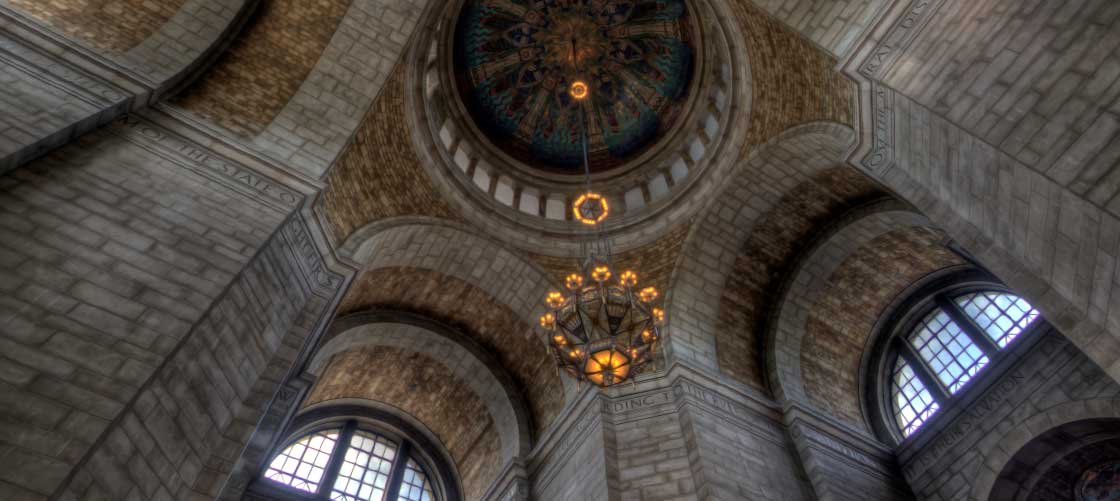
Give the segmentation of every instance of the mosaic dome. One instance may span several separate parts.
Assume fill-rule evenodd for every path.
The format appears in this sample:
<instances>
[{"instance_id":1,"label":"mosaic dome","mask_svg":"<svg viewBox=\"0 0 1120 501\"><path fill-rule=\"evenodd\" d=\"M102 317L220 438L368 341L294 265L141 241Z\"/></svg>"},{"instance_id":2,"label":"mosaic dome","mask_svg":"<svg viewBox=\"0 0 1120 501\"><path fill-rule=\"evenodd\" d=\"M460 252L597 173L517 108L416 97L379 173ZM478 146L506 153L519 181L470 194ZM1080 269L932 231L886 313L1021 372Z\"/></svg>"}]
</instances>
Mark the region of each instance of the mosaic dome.
<instances>
[{"instance_id":1,"label":"mosaic dome","mask_svg":"<svg viewBox=\"0 0 1120 501\"><path fill-rule=\"evenodd\" d=\"M1120 461L1112 461L1089 469L1083 473L1076 487L1076 501L1120 501Z\"/></svg>"},{"instance_id":2,"label":"mosaic dome","mask_svg":"<svg viewBox=\"0 0 1120 501\"><path fill-rule=\"evenodd\" d=\"M458 20L454 37L454 67L458 92L477 127L502 151L529 166L555 173L582 174L581 115L587 114L591 170L604 172L640 155L672 128L682 111L693 76L696 53L686 0L466 0ZM575 79L588 83L592 96L582 101L575 101L567 90Z\"/></svg>"}]
</instances>

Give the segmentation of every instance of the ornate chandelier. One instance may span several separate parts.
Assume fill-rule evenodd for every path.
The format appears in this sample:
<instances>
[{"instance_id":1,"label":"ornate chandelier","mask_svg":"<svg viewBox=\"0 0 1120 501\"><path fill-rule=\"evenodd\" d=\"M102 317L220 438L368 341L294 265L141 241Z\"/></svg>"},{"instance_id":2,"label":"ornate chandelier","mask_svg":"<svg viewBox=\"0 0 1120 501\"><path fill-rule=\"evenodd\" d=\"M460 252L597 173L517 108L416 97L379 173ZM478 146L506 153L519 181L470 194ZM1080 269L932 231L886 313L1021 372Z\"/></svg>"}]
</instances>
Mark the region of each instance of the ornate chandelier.
<instances>
[{"instance_id":1,"label":"ornate chandelier","mask_svg":"<svg viewBox=\"0 0 1120 501\"><path fill-rule=\"evenodd\" d=\"M602 224L609 213L609 205L603 196L591 191L586 126L586 115L584 115L581 136L588 190L573 203L573 216L582 223L596 229L594 240L582 244L583 258L580 269L565 278L565 291L550 291L544 300L550 311L541 316L540 325L547 333L549 346L559 367L579 382L588 381L601 387L607 387L630 380L644 367L654 362L659 343L664 315L663 310L655 305L659 295L655 287L638 287L638 274L629 269L617 274L612 265L610 243L604 238ZM570 95L579 102L590 94L587 85L577 80L570 85Z\"/></svg>"}]
</instances>

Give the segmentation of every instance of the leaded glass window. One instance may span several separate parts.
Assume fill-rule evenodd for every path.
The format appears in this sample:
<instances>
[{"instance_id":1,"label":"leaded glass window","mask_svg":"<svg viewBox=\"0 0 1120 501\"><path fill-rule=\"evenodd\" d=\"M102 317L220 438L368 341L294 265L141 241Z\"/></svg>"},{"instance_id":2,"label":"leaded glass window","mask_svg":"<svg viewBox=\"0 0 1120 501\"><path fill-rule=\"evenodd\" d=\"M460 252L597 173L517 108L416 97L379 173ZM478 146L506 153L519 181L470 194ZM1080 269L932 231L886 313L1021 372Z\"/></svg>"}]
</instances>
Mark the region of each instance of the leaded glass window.
<instances>
[{"instance_id":1,"label":"leaded glass window","mask_svg":"<svg viewBox=\"0 0 1120 501\"><path fill-rule=\"evenodd\" d=\"M987 364L989 360L980 347L973 342L957 323L951 320L948 313L942 310L935 310L926 317L910 338L910 342L937 376L950 393L955 393Z\"/></svg>"},{"instance_id":2,"label":"leaded glass window","mask_svg":"<svg viewBox=\"0 0 1120 501\"><path fill-rule=\"evenodd\" d=\"M908 436L920 426L940 408L931 394L912 369L900 356L896 363L894 374L892 378L894 392L893 406L898 426L902 431L904 436Z\"/></svg>"},{"instance_id":3,"label":"leaded glass window","mask_svg":"<svg viewBox=\"0 0 1120 501\"><path fill-rule=\"evenodd\" d=\"M399 494L398 501L434 501L435 499L431 484L423 469L418 463L410 458L407 463Z\"/></svg>"},{"instance_id":4,"label":"leaded glass window","mask_svg":"<svg viewBox=\"0 0 1120 501\"><path fill-rule=\"evenodd\" d=\"M408 440L396 440L372 430L360 428L357 421L351 420L344 424L307 433L291 443L274 456L263 476L269 484L284 491L284 497L345 501L440 501L436 488L422 462L411 452L415 450Z\"/></svg>"},{"instance_id":5,"label":"leaded glass window","mask_svg":"<svg viewBox=\"0 0 1120 501\"><path fill-rule=\"evenodd\" d=\"M290 445L274 458L265 474L266 478L302 491L311 492L316 492L323 477L341 430L333 429L310 434Z\"/></svg>"},{"instance_id":6,"label":"leaded glass window","mask_svg":"<svg viewBox=\"0 0 1120 501\"><path fill-rule=\"evenodd\" d=\"M964 293L949 294L939 293L926 301L919 320L903 324L911 326L908 331L902 331L892 343L893 365L885 367L891 371L883 376L889 378L889 411L893 413L895 424L903 437L908 437L948 404L953 397L965 388L1009 346L1040 318L1040 313L1019 296L998 290L971 290Z\"/></svg>"},{"instance_id":7,"label":"leaded glass window","mask_svg":"<svg viewBox=\"0 0 1120 501\"><path fill-rule=\"evenodd\" d=\"M337 501L358 501L381 500L385 498L385 494L397 448L395 444L382 437L359 430L352 435L341 468L334 484L331 499Z\"/></svg>"},{"instance_id":8,"label":"leaded glass window","mask_svg":"<svg viewBox=\"0 0 1120 501\"><path fill-rule=\"evenodd\" d=\"M958 296L955 300L956 304L994 341L998 344L1000 348L1004 348L1039 317L1039 312L1030 305L1026 300L1011 294L999 292L979 292Z\"/></svg>"}]
</instances>

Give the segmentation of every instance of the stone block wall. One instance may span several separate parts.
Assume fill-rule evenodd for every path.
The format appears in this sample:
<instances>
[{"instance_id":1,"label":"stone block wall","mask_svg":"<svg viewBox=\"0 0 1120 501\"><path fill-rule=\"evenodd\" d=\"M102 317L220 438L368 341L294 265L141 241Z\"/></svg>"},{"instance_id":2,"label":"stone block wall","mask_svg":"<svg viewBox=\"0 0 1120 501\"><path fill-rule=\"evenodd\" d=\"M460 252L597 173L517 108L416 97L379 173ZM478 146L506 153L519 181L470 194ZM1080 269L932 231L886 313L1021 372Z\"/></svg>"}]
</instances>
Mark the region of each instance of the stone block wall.
<instances>
[{"instance_id":1,"label":"stone block wall","mask_svg":"<svg viewBox=\"0 0 1120 501\"><path fill-rule=\"evenodd\" d=\"M295 218L276 234L228 288L108 430L85 464L74 474L61 497L67 499L107 498L116 499L216 498L271 399L298 356L307 339L328 312L331 288L321 283L300 264L303 257L297 251L308 230Z\"/></svg>"},{"instance_id":2,"label":"stone block wall","mask_svg":"<svg viewBox=\"0 0 1120 501\"><path fill-rule=\"evenodd\" d=\"M780 423L780 414L772 403L747 396L679 365L668 371L634 385L616 388L602 394L596 389L589 389L566 412L557 426L541 439L529 460L529 473L533 483L533 499L673 500L686 499L725 500L755 499L782 500L814 499L813 490L802 470L793 443Z\"/></svg>"},{"instance_id":3,"label":"stone block wall","mask_svg":"<svg viewBox=\"0 0 1120 501\"><path fill-rule=\"evenodd\" d=\"M1090 408L1101 402L1109 409L1108 414L1120 413L1120 409L1111 409L1120 395L1120 386L1075 347L1055 331L1039 332L1040 337L1013 366L986 383L990 383L956 415L938 416L941 420L931 424L937 427L919 431L914 440L902 445L900 459L906 478L920 499L938 500L987 499L989 492L981 492L984 478L994 479L1017 450L1005 450L1003 444L1010 435L1037 435L1063 423L1047 416L1054 409L1072 408L1074 412L1062 413L1067 422L1075 421L1079 414L1088 417ZM1040 422L1038 416L1048 417Z\"/></svg>"},{"instance_id":4,"label":"stone block wall","mask_svg":"<svg viewBox=\"0 0 1120 501\"><path fill-rule=\"evenodd\" d=\"M319 59L348 8L349 0L313 2L294 0L272 0L262 2L234 41L203 77L170 101L234 132L250 138L262 132L297 91Z\"/></svg>"},{"instance_id":5,"label":"stone block wall","mask_svg":"<svg viewBox=\"0 0 1120 501\"><path fill-rule=\"evenodd\" d=\"M531 484L529 499L591 499L616 501L620 499L618 493L611 488L613 477L617 477L617 469L608 470L608 464L614 465L614 458L608 455L608 444L617 436L609 423L604 422L603 412L597 399L590 391L584 393L576 405L570 408L562 423L550 434L542 438L528 465Z\"/></svg>"},{"instance_id":6,"label":"stone block wall","mask_svg":"<svg viewBox=\"0 0 1120 501\"><path fill-rule=\"evenodd\" d=\"M861 36L875 21L892 0L754 0L755 4L834 56L841 59L861 40Z\"/></svg>"},{"instance_id":7,"label":"stone block wall","mask_svg":"<svg viewBox=\"0 0 1120 501\"><path fill-rule=\"evenodd\" d=\"M814 498L798 459L792 442L774 412L758 402L723 392L727 390L704 380L690 381L680 380L674 385L673 392L684 404L681 413L682 424L686 427L686 442L690 447L691 467L696 485L696 493L699 499L720 500L758 499L769 500L809 500Z\"/></svg>"},{"instance_id":8,"label":"stone block wall","mask_svg":"<svg viewBox=\"0 0 1120 501\"><path fill-rule=\"evenodd\" d=\"M893 449L870 437L866 433L837 425L839 422L834 417L797 405L787 407L784 419L797 450L801 464L810 480L817 499L829 501L834 500L866 501L871 500L908 500L914 497L902 476Z\"/></svg>"},{"instance_id":9,"label":"stone block wall","mask_svg":"<svg viewBox=\"0 0 1120 501\"><path fill-rule=\"evenodd\" d=\"M875 105L884 127L877 128L875 149L864 161L866 169L921 210L1005 282L1028 299L1100 365L1116 377L1120 375L1120 295L1115 292L1120 286L1115 254L1120 241L1120 220L1042 174L968 133L927 108L884 87L874 87Z\"/></svg>"},{"instance_id":10,"label":"stone block wall","mask_svg":"<svg viewBox=\"0 0 1120 501\"><path fill-rule=\"evenodd\" d=\"M308 326L304 308L326 309L326 300L312 300L310 288L324 289L316 251L309 244L308 229L290 225L276 233L300 199L297 194L146 120L131 118L79 140L71 146L0 178L0 282L5 297L0 307L3 420L11 432L3 435L5 473L0 479L1 497L39 499L53 494L99 492L120 500L133 488L144 498L162 488L169 494L215 491L245 435L255 425L254 411L268 399L308 332L289 333L293 324Z\"/></svg>"},{"instance_id":11,"label":"stone block wall","mask_svg":"<svg viewBox=\"0 0 1120 501\"><path fill-rule=\"evenodd\" d=\"M880 71L881 81L1001 151L1115 215L1120 215L1120 171L1116 170L1120 156L1120 62L1120 7L1115 2L1067 0L1024 2L1013 0L985 0L971 3L944 2L885 71Z\"/></svg>"},{"instance_id":12,"label":"stone block wall","mask_svg":"<svg viewBox=\"0 0 1120 501\"><path fill-rule=\"evenodd\" d=\"M0 0L0 98L6 104L0 111L0 173L18 166L130 111L147 105L186 79L207 62L209 53L220 45L229 28L247 13L245 0L207 0L140 2L31 2Z\"/></svg>"},{"instance_id":13,"label":"stone block wall","mask_svg":"<svg viewBox=\"0 0 1120 501\"><path fill-rule=\"evenodd\" d=\"M10 5L49 25L66 35L83 41L95 47L106 51L122 53L138 45L153 34L176 13L187 0L126 0L122 1L88 0L55 0L51 1L29 0L6 0Z\"/></svg>"},{"instance_id":14,"label":"stone block wall","mask_svg":"<svg viewBox=\"0 0 1120 501\"><path fill-rule=\"evenodd\" d=\"M352 0L348 11L316 65L298 91L254 143L261 151L290 165L303 174L316 178L322 178L345 148L373 101L383 90L405 50L406 44L415 30L429 0ZM399 120L403 115L393 117Z\"/></svg>"},{"instance_id":15,"label":"stone block wall","mask_svg":"<svg viewBox=\"0 0 1120 501\"><path fill-rule=\"evenodd\" d=\"M5 15L0 4L0 110L0 174L63 144L77 136L105 123L126 111L134 99L130 92L82 69L78 65L53 57L50 51L59 49L40 38L37 43L18 37L20 26L17 20Z\"/></svg>"},{"instance_id":16,"label":"stone block wall","mask_svg":"<svg viewBox=\"0 0 1120 501\"><path fill-rule=\"evenodd\" d=\"M868 80L864 87L864 115L869 121L865 146L852 160L927 215L995 274L1034 303L1058 328L1115 378L1120 378L1120 315L1116 256L1120 227L1114 207L1117 190L1116 109L1120 95L1120 76L1113 70L1117 40L1103 33L1114 33L1120 14L1114 2L1005 2L996 0L970 3L917 1L899 3L891 21L884 23L852 61L851 71Z\"/></svg>"}]
</instances>

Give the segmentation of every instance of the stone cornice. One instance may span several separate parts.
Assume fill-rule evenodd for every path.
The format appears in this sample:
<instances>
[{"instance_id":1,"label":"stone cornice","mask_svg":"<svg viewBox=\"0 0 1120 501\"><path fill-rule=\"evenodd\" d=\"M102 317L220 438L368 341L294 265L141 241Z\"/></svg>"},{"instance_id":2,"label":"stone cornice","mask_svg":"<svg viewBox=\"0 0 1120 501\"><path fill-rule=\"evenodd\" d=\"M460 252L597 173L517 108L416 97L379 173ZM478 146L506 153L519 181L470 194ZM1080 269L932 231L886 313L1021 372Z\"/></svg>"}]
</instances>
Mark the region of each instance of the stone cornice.
<instances>
[{"instance_id":1,"label":"stone cornice","mask_svg":"<svg viewBox=\"0 0 1120 501\"><path fill-rule=\"evenodd\" d=\"M144 75L114 61L106 55L68 38L52 30L43 24L8 6L6 1L0 1L0 25L5 33L18 39L28 47L52 56L56 63L71 65L105 82L110 82L127 93L136 96L137 107L147 104L159 85Z\"/></svg>"}]
</instances>

